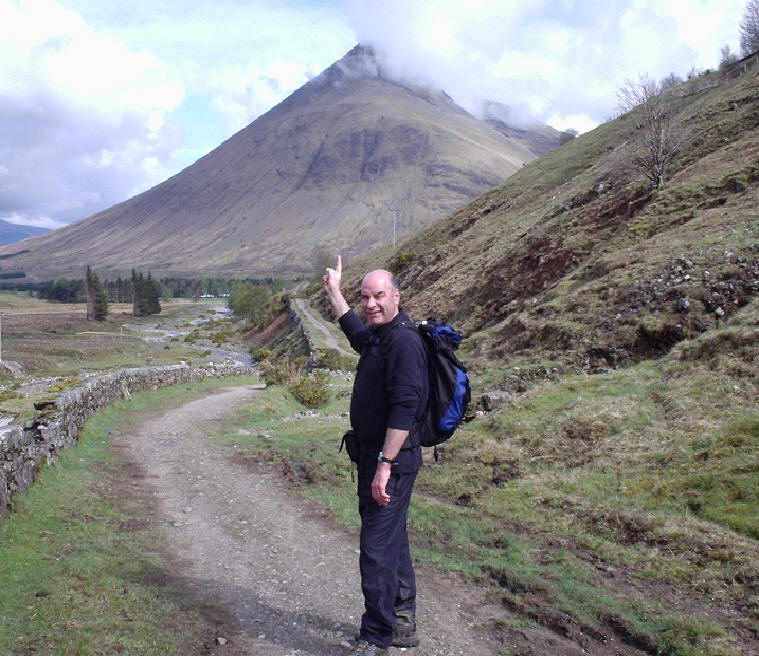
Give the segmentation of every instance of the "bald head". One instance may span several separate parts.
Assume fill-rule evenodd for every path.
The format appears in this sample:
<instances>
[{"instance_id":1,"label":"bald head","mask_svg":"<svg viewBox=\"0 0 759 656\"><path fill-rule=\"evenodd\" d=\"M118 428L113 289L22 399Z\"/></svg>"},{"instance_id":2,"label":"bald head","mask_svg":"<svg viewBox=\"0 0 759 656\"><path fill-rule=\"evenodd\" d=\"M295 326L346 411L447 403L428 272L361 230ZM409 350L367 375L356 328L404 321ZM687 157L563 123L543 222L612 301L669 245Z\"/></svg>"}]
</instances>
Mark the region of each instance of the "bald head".
<instances>
[{"instance_id":1,"label":"bald head","mask_svg":"<svg viewBox=\"0 0 759 656\"><path fill-rule=\"evenodd\" d=\"M362 282L362 289L367 283L367 281L371 281L372 283L379 282L382 284L389 284L392 291L399 291L399 284L397 279L391 271L379 269L367 273Z\"/></svg>"},{"instance_id":2,"label":"bald head","mask_svg":"<svg viewBox=\"0 0 759 656\"><path fill-rule=\"evenodd\" d=\"M369 324L377 327L390 322L399 313L400 293L397 279L390 271L380 269L369 272L362 281L361 296L362 309Z\"/></svg>"}]
</instances>

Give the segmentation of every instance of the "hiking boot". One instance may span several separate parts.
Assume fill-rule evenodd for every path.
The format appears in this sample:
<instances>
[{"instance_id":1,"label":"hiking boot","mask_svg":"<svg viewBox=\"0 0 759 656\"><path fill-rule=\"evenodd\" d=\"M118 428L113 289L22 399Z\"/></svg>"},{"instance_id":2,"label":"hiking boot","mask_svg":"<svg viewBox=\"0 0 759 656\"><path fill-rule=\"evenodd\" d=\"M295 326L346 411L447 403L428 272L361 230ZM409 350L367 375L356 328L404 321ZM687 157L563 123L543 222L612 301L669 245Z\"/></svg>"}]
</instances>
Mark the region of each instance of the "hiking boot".
<instances>
[{"instance_id":1,"label":"hiking boot","mask_svg":"<svg viewBox=\"0 0 759 656\"><path fill-rule=\"evenodd\" d=\"M413 610L404 610L402 611L394 611L396 623L393 637L392 646L402 648L415 647L419 645L419 641L416 630L416 625L415 616Z\"/></svg>"},{"instance_id":2,"label":"hiking boot","mask_svg":"<svg viewBox=\"0 0 759 656\"><path fill-rule=\"evenodd\" d=\"M414 627L397 627L394 633L392 647L405 648L417 647L419 644L419 639Z\"/></svg>"},{"instance_id":3,"label":"hiking boot","mask_svg":"<svg viewBox=\"0 0 759 656\"><path fill-rule=\"evenodd\" d=\"M353 656L386 656L388 651L386 648L381 648L373 644L372 644L360 639L355 649L352 653Z\"/></svg>"}]
</instances>

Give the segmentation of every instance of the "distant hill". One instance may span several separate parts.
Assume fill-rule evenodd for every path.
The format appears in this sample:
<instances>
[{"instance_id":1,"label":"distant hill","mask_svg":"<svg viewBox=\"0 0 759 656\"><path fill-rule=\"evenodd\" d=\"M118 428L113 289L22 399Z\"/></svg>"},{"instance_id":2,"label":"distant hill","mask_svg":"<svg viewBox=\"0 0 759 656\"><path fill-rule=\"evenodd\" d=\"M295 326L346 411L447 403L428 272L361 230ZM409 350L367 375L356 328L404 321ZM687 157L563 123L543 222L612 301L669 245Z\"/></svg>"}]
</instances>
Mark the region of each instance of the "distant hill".
<instances>
[{"instance_id":1,"label":"distant hill","mask_svg":"<svg viewBox=\"0 0 759 656\"><path fill-rule=\"evenodd\" d=\"M490 101L485 103L483 110L485 122L508 138L518 141L522 141L530 150L540 156L549 152L565 142L573 140L574 136L573 132L558 132L549 126L539 124L534 121L527 122L513 118L509 107L497 102Z\"/></svg>"},{"instance_id":2,"label":"distant hill","mask_svg":"<svg viewBox=\"0 0 759 656\"><path fill-rule=\"evenodd\" d=\"M356 256L410 234L496 185L547 149L558 146L567 135L540 126L540 148L526 129L508 135L462 110L444 93L398 83L384 76L371 49L358 46L327 70L190 167L139 196L28 243L28 253L13 257L4 264L37 279L81 272L88 263L102 276L128 272L133 267L156 274L285 275L311 272L321 249Z\"/></svg>"},{"instance_id":3,"label":"distant hill","mask_svg":"<svg viewBox=\"0 0 759 656\"><path fill-rule=\"evenodd\" d=\"M26 225L18 225L0 219L0 244L11 244L26 238L41 235L50 232L48 229L35 227Z\"/></svg>"}]
</instances>

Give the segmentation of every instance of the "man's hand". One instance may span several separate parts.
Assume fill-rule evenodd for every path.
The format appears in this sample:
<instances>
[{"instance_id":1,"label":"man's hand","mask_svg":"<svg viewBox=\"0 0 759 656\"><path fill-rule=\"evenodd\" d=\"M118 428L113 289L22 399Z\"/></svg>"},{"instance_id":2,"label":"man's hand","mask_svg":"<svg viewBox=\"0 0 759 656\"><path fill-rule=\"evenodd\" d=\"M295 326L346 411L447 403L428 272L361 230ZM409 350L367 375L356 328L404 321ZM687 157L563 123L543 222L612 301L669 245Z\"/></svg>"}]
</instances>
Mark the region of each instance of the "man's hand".
<instances>
[{"instance_id":1,"label":"man's hand","mask_svg":"<svg viewBox=\"0 0 759 656\"><path fill-rule=\"evenodd\" d=\"M341 255L337 255L336 267L333 269L329 267L326 268L323 278L328 295L332 291L339 291L341 282L342 272L342 264Z\"/></svg>"},{"instance_id":2,"label":"man's hand","mask_svg":"<svg viewBox=\"0 0 759 656\"><path fill-rule=\"evenodd\" d=\"M391 465L388 463L379 462L377 468L371 487L372 491L372 496L374 500L378 505L383 506L388 505L392 499L386 492L386 488L391 472Z\"/></svg>"},{"instance_id":3,"label":"man's hand","mask_svg":"<svg viewBox=\"0 0 759 656\"><path fill-rule=\"evenodd\" d=\"M382 506L389 505L391 498L386 491L386 486L391 474L391 464L379 460L375 475L372 482L372 496L374 500L378 505ZM383 444L382 453L388 456L392 461L398 455L405 441L409 434L409 430L403 430L391 428L387 428L386 433L385 440ZM395 454L391 458L388 454Z\"/></svg>"},{"instance_id":4,"label":"man's hand","mask_svg":"<svg viewBox=\"0 0 759 656\"><path fill-rule=\"evenodd\" d=\"M323 277L326 293L332 305L336 315L339 318L349 310L349 307L343 296L340 288L342 275L342 264L341 255L337 255L336 268L327 267Z\"/></svg>"}]
</instances>

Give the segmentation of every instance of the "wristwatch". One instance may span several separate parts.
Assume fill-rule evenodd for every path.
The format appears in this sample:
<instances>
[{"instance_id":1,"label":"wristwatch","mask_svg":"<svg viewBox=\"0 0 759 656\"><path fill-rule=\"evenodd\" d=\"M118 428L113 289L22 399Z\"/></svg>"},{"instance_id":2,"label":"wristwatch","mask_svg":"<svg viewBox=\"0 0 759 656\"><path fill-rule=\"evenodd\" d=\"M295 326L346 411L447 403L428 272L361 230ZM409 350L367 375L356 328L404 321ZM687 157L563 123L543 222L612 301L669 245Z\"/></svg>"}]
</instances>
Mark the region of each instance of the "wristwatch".
<instances>
[{"instance_id":1,"label":"wristwatch","mask_svg":"<svg viewBox=\"0 0 759 656\"><path fill-rule=\"evenodd\" d=\"M397 464L395 460L388 458L380 451L379 455L378 456L378 462L382 462L390 464L391 466Z\"/></svg>"}]
</instances>

